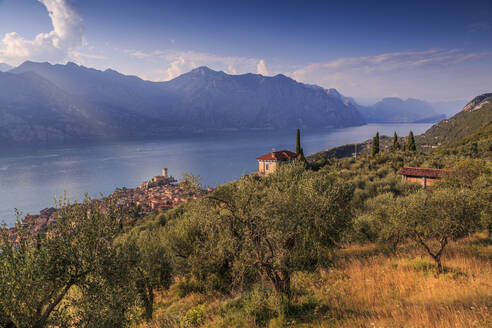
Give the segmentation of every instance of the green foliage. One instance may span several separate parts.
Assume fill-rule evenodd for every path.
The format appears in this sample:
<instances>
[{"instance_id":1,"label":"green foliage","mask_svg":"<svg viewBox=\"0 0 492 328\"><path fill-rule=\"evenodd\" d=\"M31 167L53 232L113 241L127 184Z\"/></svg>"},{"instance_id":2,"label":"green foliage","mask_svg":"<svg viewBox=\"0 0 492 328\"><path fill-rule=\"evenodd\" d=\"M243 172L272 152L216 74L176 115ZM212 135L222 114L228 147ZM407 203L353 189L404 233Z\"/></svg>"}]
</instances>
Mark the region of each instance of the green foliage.
<instances>
[{"instance_id":1,"label":"green foliage","mask_svg":"<svg viewBox=\"0 0 492 328\"><path fill-rule=\"evenodd\" d=\"M152 319L154 300L154 291L158 289L168 288L171 282L172 274L172 268L163 242L161 238L162 234L157 228L153 230L133 231L122 237L121 246L129 264L129 269L131 273L131 279L135 287L140 299L144 306L145 312L144 316L146 320Z\"/></svg>"},{"instance_id":2,"label":"green foliage","mask_svg":"<svg viewBox=\"0 0 492 328\"><path fill-rule=\"evenodd\" d=\"M180 182L180 186L185 190L192 192L203 188L201 182L201 177L200 175L196 175L196 176L190 173L185 172Z\"/></svg>"},{"instance_id":3,"label":"green foliage","mask_svg":"<svg viewBox=\"0 0 492 328\"><path fill-rule=\"evenodd\" d=\"M354 230L365 237L372 242L378 242L390 246L391 250L395 253L399 244L405 240L405 233L399 229L398 222L395 220L400 209L396 204L396 200L393 193L388 192L367 200L365 204L365 211L356 220L354 226Z\"/></svg>"},{"instance_id":4,"label":"green foliage","mask_svg":"<svg viewBox=\"0 0 492 328\"><path fill-rule=\"evenodd\" d=\"M400 150L400 145L398 139L398 137L396 132L395 130L393 138L392 151L396 151Z\"/></svg>"},{"instance_id":5,"label":"green foliage","mask_svg":"<svg viewBox=\"0 0 492 328\"><path fill-rule=\"evenodd\" d=\"M376 135L372 140L372 145L371 152L372 156L374 156L379 153L380 149L380 143L379 145L380 140L379 137L379 133L378 131Z\"/></svg>"},{"instance_id":6,"label":"green foliage","mask_svg":"<svg viewBox=\"0 0 492 328\"><path fill-rule=\"evenodd\" d=\"M209 197L200 199L192 204L179 221L172 225L169 237L171 248L178 257L184 259L181 267L211 288L227 292L246 289L262 279L269 281L278 294L290 294L290 277L293 271L299 269L313 269L324 257L325 251L337 246L344 230L349 227L350 217L349 203L352 193L352 187L340 181L312 171L306 171L300 163L295 162L284 166L275 173L263 179L255 175L241 177L240 181L222 186Z\"/></svg>"},{"instance_id":7,"label":"green foliage","mask_svg":"<svg viewBox=\"0 0 492 328\"><path fill-rule=\"evenodd\" d=\"M409 134L407 142L406 150L413 152L416 151L416 146L414 136L412 131L410 131Z\"/></svg>"},{"instance_id":8,"label":"green foliage","mask_svg":"<svg viewBox=\"0 0 492 328\"><path fill-rule=\"evenodd\" d=\"M185 279L177 283L177 293L178 297L182 298L192 293L203 293L205 290L204 285L200 283L195 280L196 279L190 278L192 279Z\"/></svg>"},{"instance_id":9,"label":"green foliage","mask_svg":"<svg viewBox=\"0 0 492 328\"><path fill-rule=\"evenodd\" d=\"M73 204L61 203L56 224L51 225L46 233L34 235L19 223L16 230L17 238L15 242L9 238L7 231L3 229L0 244L0 311L12 327L45 327L49 325L74 325L79 327L94 326L123 326L126 321L125 310L130 309L133 296L131 290L127 287L128 267L120 253L113 245L113 241L119 232L121 214L114 202L109 201L104 204L87 199L82 204Z\"/></svg>"},{"instance_id":10,"label":"green foliage","mask_svg":"<svg viewBox=\"0 0 492 328\"><path fill-rule=\"evenodd\" d=\"M301 148L300 133L300 129L297 129L296 136L296 154L299 156L301 152Z\"/></svg>"},{"instance_id":11,"label":"green foliage","mask_svg":"<svg viewBox=\"0 0 492 328\"><path fill-rule=\"evenodd\" d=\"M306 160L304 154L303 149L301 146L301 140L300 133L300 129L297 129L296 138L296 150L297 158L302 161L304 161Z\"/></svg>"},{"instance_id":12,"label":"green foliage","mask_svg":"<svg viewBox=\"0 0 492 328\"><path fill-rule=\"evenodd\" d=\"M420 246L435 260L437 268L436 275L442 273L441 256L444 249L450 241L458 239L478 230L481 216L482 205L476 191L471 189L442 188L438 188L430 192L425 190L421 190L404 198L400 198L397 203L398 208L395 216L397 228L400 233L411 238Z\"/></svg>"},{"instance_id":13,"label":"green foliage","mask_svg":"<svg viewBox=\"0 0 492 328\"><path fill-rule=\"evenodd\" d=\"M185 328L192 328L199 327L204 324L205 318L205 306L203 305L197 305L186 312L186 313L183 320L183 325L181 325Z\"/></svg>"}]
</instances>

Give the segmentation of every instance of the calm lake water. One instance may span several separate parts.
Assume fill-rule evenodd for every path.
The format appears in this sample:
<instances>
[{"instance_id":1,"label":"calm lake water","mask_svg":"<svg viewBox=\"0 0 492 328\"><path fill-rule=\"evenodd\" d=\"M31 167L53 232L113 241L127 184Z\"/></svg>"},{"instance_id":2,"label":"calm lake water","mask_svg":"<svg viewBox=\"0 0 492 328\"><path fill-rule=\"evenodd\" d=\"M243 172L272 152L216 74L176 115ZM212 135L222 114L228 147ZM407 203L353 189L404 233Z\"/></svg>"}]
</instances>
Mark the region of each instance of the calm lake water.
<instances>
[{"instance_id":1,"label":"calm lake water","mask_svg":"<svg viewBox=\"0 0 492 328\"><path fill-rule=\"evenodd\" d=\"M95 196L111 194L117 187L134 187L160 173L162 167L169 167L169 173L178 179L186 172L201 175L203 184L212 186L228 182L256 169L257 165L255 158L272 150L295 149L295 130L289 131L234 133L226 133L214 136L182 137L156 141L130 141L95 144L45 147L30 147L0 148L0 222L5 221L9 227L15 222L14 209L19 209L25 214L29 213L34 214L40 210L54 205L54 197L62 195L66 191L71 200L81 199L85 193ZM400 135L407 135L411 129L415 134L421 134L433 124L370 124L364 126L324 131L302 133L302 145L306 155L336 146L367 140L379 131L381 135L393 135L394 130Z\"/></svg>"}]
</instances>

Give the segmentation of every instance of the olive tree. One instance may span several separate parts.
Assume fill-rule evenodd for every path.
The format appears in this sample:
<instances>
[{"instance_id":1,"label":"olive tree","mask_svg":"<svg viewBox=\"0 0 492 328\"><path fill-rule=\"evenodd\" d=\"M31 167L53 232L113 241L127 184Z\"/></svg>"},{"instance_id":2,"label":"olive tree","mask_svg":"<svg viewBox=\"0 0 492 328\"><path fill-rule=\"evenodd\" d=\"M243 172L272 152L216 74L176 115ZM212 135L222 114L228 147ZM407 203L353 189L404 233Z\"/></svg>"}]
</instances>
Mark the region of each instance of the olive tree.
<instances>
[{"instance_id":1,"label":"olive tree","mask_svg":"<svg viewBox=\"0 0 492 328\"><path fill-rule=\"evenodd\" d=\"M169 287L171 282L172 274L171 266L168 257L159 229L154 230L145 230L141 231L135 230L122 237L121 246L125 253L131 274L132 279L139 297L144 307L144 316L147 321L152 319L154 302L154 291L158 289Z\"/></svg>"},{"instance_id":2,"label":"olive tree","mask_svg":"<svg viewBox=\"0 0 492 328\"><path fill-rule=\"evenodd\" d=\"M395 214L400 233L404 234L413 240L435 261L436 267L436 276L443 272L441 260L442 255L445 248L451 240L455 240L466 236L476 230L479 225L483 203L479 201L474 190L463 188L438 188L431 191L423 190L398 200L398 210Z\"/></svg>"},{"instance_id":3,"label":"olive tree","mask_svg":"<svg viewBox=\"0 0 492 328\"><path fill-rule=\"evenodd\" d=\"M327 255L326 251L337 246L342 234L348 227L351 219L350 202L354 190L351 186L325 174L305 170L303 164L295 162L283 166L275 173L263 178L256 175L243 176L239 181L222 186L211 195L193 202L182 220L173 226L169 238L174 254L186 261L190 272L203 281L208 280L213 277L229 286L246 286L262 277L271 283L278 296L288 298L291 293L290 287L292 273L298 269L312 269Z\"/></svg>"},{"instance_id":4,"label":"olive tree","mask_svg":"<svg viewBox=\"0 0 492 328\"><path fill-rule=\"evenodd\" d=\"M388 192L369 199L365 203L364 211L355 219L354 226L355 232L366 237L366 239L372 242L377 242L389 246L394 253L396 252L399 244L405 240L406 236L404 231L400 228L396 219L400 210L396 203L396 198L393 193Z\"/></svg>"},{"instance_id":5,"label":"olive tree","mask_svg":"<svg viewBox=\"0 0 492 328\"><path fill-rule=\"evenodd\" d=\"M31 233L30 227L25 227L19 222L12 238L7 231L3 229L0 242L0 311L10 327L45 327L49 325L67 326L65 325L87 326L91 320L86 320L84 325L80 320L89 309L99 326L109 325L114 326L123 326L125 316L115 312L129 307L132 297L126 288L127 283L125 270L126 266L114 245L113 241L119 231L121 214L113 201L103 203L86 199L82 204L64 204L57 212L57 221L49 226L45 233Z\"/></svg>"}]
</instances>

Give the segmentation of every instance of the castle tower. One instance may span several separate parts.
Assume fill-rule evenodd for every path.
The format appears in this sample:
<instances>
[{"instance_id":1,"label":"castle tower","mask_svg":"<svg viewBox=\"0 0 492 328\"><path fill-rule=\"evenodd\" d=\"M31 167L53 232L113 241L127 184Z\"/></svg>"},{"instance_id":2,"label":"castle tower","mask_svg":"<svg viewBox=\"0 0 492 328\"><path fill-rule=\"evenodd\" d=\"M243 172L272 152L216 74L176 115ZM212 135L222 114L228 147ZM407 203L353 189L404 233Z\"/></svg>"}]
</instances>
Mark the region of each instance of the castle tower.
<instances>
[{"instance_id":1,"label":"castle tower","mask_svg":"<svg viewBox=\"0 0 492 328\"><path fill-rule=\"evenodd\" d=\"M166 168L162 168L162 175L163 177L167 177L168 175L168 169Z\"/></svg>"}]
</instances>

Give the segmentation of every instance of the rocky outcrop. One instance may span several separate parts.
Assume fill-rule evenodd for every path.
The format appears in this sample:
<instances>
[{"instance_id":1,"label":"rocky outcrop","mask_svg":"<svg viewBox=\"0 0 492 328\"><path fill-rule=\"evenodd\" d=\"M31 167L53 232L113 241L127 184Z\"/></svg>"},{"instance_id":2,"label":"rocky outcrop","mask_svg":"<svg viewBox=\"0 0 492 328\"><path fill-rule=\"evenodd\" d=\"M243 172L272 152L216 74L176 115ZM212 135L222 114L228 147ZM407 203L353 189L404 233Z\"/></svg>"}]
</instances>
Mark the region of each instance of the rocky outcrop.
<instances>
[{"instance_id":1,"label":"rocky outcrop","mask_svg":"<svg viewBox=\"0 0 492 328\"><path fill-rule=\"evenodd\" d=\"M471 112L481 108L486 105L492 103L492 93L487 93L476 97L466 105L463 109L463 111L467 112Z\"/></svg>"}]
</instances>

